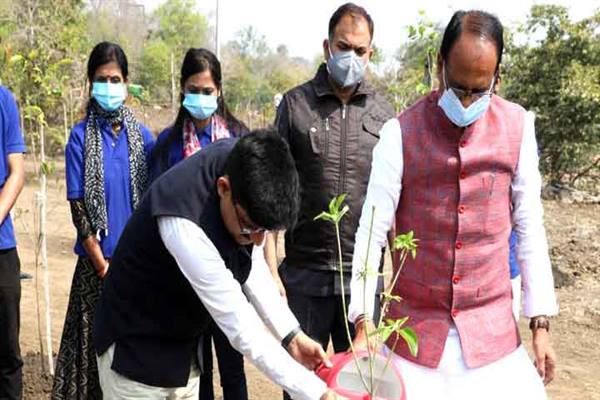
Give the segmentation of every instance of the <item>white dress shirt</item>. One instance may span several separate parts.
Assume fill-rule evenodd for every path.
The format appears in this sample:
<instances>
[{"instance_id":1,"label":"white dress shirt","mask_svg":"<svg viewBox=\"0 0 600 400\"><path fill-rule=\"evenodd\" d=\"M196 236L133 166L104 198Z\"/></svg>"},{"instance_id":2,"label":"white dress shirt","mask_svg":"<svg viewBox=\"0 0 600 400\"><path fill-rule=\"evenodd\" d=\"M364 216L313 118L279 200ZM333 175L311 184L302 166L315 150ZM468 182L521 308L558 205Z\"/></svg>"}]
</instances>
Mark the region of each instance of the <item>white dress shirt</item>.
<instances>
[{"instance_id":1,"label":"white dress shirt","mask_svg":"<svg viewBox=\"0 0 600 400\"><path fill-rule=\"evenodd\" d=\"M252 267L248 278L243 286L248 297L244 296L240 285L226 267L217 249L201 228L189 220L177 217L165 216L157 218L161 239L211 316L230 341L233 347L241 353L272 380L287 390L293 398L311 400L319 399L326 390L326 385L313 372L308 370L294 360L280 344L281 339L299 324L281 297L271 276L264 258L262 246L255 246L252 256ZM276 337L276 339L267 332L253 310L252 305Z\"/></svg>"},{"instance_id":2,"label":"white dress shirt","mask_svg":"<svg viewBox=\"0 0 600 400\"><path fill-rule=\"evenodd\" d=\"M524 129L517 168L511 184L512 220L518 243L516 250L517 259L520 266L524 292L524 315L528 317L539 315L555 315L558 311L546 236L543 224L543 209L540 195L542 182L538 167L539 159L535 135L534 114L528 111L525 117ZM402 188L402 177L404 168L401 126L397 118L393 118L384 124L380 132L380 139L373 151L372 167L365 202L363 206L355 243L352 267L351 300L349 307L349 320L354 321L361 314L372 315L377 278L372 274L366 274L367 278L365 287L360 274L364 269L372 210L375 205L372 234L368 266L378 266L381 255L381 248L386 244L388 232L392 225ZM363 310L363 298L366 294L366 306ZM507 258L507 278L509 268Z\"/></svg>"}]
</instances>

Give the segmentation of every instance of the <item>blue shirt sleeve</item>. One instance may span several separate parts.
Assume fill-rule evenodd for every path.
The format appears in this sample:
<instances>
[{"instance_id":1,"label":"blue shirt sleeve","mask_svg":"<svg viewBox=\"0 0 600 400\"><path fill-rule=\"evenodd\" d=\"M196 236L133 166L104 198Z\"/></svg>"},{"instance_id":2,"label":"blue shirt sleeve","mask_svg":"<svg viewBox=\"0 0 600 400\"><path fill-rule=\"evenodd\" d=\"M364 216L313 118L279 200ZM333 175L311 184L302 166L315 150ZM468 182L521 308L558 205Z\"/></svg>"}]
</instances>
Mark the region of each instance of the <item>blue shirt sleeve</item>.
<instances>
[{"instance_id":1,"label":"blue shirt sleeve","mask_svg":"<svg viewBox=\"0 0 600 400\"><path fill-rule=\"evenodd\" d=\"M153 135L149 129L145 126L141 124L140 123L140 127L143 138L144 144L144 151L148 160L149 160L152 150L155 144L155 140Z\"/></svg>"},{"instance_id":2,"label":"blue shirt sleeve","mask_svg":"<svg viewBox=\"0 0 600 400\"><path fill-rule=\"evenodd\" d=\"M71 132L65 150L65 166L67 193L67 199L69 200L80 199L84 197L84 144L85 122L83 122L74 126Z\"/></svg>"},{"instance_id":3,"label":"blue shirt sleeve","mask_svg":"<svg viewBox=\"0 0 600 400\"><path fill-rule=\"evenodd\" d=\"M21 131L19 113L17 104L11 92L2 86L0 93L2 100L2 105L4 109L6 117L4 129L5 139L5 148L7 154L16 153L24 153L26 149L23 136Z\"/></svg>"}]
</instances>

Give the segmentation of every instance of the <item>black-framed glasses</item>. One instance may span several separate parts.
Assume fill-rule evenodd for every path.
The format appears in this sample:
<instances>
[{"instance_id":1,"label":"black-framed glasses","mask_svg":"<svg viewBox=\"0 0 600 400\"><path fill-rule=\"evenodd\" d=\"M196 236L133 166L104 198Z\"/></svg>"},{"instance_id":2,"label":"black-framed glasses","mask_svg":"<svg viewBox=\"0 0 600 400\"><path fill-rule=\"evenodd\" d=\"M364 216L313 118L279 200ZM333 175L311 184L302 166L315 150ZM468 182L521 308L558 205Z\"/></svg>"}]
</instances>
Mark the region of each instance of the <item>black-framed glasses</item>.
<instances>
[{"instance_id":1,"label":"black-framed glasses","mask_svg":"<svg viewBox=\"0 0 600 400\"><path fill-rule=\"evenodd\" d=\"M246 238L250 238L250 235L255 234L261 234L267 232L267 229L263 228L264 227L255 226L249 227L242 223L242 219L241 219L237 208L237 204L234 203L233 206L240 229L240 235L245 237Z\"/></svg>"},{"instance_id":2,"label":"black-framed glasses","mask_svg":"<svg viewBox=\"0 0 600 400\"><path fill-rule=\"evenodd\" d=\"M493 94L493 88L497 78L497 73L495 73L492 79L489 89L485 90L460 89L450 86L447 81L446 72L446 67L444 63L443 68L443 76L444 84L445 88L452 90L459 100L468 97L477 100L487 95Z\"/></svg>"}]
</instances>

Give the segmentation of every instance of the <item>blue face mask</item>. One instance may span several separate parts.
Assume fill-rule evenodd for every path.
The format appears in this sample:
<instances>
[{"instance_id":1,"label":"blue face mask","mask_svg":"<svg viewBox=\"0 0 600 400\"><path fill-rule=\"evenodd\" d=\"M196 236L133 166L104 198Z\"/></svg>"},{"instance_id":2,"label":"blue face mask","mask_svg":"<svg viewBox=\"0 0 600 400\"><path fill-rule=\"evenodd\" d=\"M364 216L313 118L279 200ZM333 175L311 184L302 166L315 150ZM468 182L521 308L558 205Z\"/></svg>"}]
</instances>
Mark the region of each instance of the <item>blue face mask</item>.
<instances>
[{"instance_id":1,"label":"blue face mask","mask_svg":"<svg viewBox=\"0 0 600 400\"><path fill-rule=\"evenodd\" d=\"M125 86L120 83L116 84L107 82L93 82L91 95L95 99L102 109L109 112L115 111L117 109L122 106L126 97Z\"/></svg>"},{"instance_id":2,"label":"blue face mask","mask_svg":"<svg viewBox=\"0 0 600 400\"><path fill-rule=\"evenodd\" d=\"M183 105L193 117L199 120L204 120L209 118L217 110L218 106L218 96L199 94L186 93L184 99Z\"/></svg>"},{"instance_id":3,"label":"blue face mask","mask_svg":"<svg viewBox=\"0 0 600 400\"><path fill-rule=\"evenodd\" d=\"M445 65L443 68L443 77L445 89L443 94L438 101L438 106L442 108L449 120L459 127L465 127L470 125L479 119L487 110L491 101L492 89L494 84L495 78L493 79L488 91L477 100L465 108L453 90L447 84L445 73Z\"/></svg>"},{"instance_id":4,"label":"blue face mask","mask_svg":"<svg viewBox=\"0 0 600 400\"><path fill-rule=\"evenodd\" d=\"M327 61L327 67L330 74L337 83L344 88L356 85L363 79L367 64L363 59L356 54L353 50L333 53L329 47L330 58Z\"/></svg>"}]
</instances>

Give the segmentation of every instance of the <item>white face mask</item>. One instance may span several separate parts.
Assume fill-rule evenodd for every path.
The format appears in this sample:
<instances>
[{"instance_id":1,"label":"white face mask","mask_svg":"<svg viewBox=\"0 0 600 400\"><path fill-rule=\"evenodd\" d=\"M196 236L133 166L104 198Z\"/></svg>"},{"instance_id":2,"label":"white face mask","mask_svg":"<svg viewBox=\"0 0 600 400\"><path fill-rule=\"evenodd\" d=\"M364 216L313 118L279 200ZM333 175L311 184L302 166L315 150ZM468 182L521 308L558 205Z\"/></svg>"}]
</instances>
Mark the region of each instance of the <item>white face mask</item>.
<instances>
[{"instance_id":1,"label":"white face mask","mask_svg":"<svg viewBox=\"0 0 600 400\"><path fill-rule=\"evenodd\" d=\"M368 62L366 62L360 57L353 50L340 52L334 54L329 46L330 57L327 61L328 71L337 83L344 88L356 85L363 79Z\"/></svg>"},{"instance_id":2,"label":"white face mask","mask_svg":"<svg viewBox=\"0 0 600 400\"><path fill-rule=\"evenodd\" d=\"M445 73L446 68L444 64L443 69L443 77L445 90L438 102L438 106L440 106L450 121L460 127L465 127L470 125L479 119L487 110L490 104L493 86L496 78L494 77L487 92L481 97L466 108L462 104L460 100L452 89L448 86Z\"/></svg>"}]
</instances>

